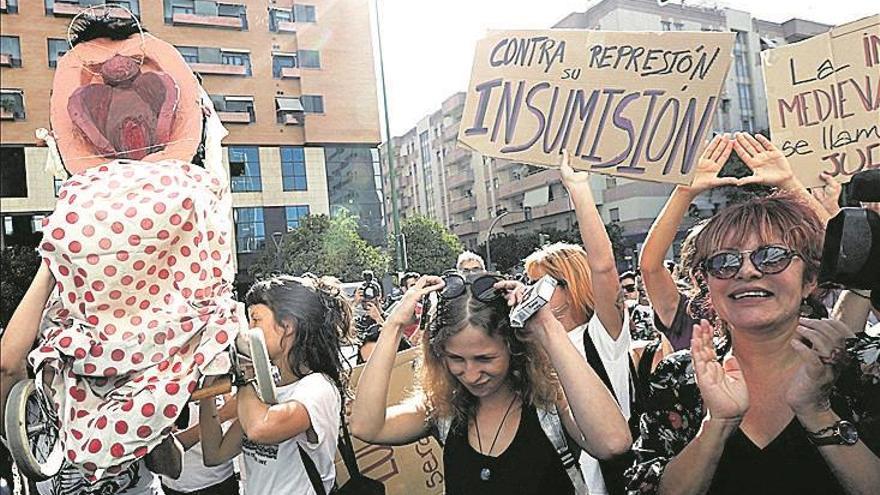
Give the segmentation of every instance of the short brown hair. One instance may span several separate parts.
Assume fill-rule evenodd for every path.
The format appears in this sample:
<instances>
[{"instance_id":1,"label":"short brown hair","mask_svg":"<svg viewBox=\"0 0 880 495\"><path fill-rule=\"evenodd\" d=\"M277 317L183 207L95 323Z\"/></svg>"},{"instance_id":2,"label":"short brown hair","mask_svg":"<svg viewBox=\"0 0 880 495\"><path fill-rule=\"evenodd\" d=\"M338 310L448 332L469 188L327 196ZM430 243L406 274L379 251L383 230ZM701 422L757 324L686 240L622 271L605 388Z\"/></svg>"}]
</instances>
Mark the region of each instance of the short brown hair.
<instances>
[{"instance_id":1,"label":"short brown hair","mask_svg":"<svg viewBox=\"0 0 880 495\"><path fill-rule=\"evenodd\" d=\"M541 271L555 278L564 280L568 283L567 288L573 299L572 303L581 306L588 317L593 315L595 304L595 299L592 286L591 275L586 252L581 246L559 242L538 249L525 259L525 271L531 279L536 279Z\"/></svg>"}]
</instances>

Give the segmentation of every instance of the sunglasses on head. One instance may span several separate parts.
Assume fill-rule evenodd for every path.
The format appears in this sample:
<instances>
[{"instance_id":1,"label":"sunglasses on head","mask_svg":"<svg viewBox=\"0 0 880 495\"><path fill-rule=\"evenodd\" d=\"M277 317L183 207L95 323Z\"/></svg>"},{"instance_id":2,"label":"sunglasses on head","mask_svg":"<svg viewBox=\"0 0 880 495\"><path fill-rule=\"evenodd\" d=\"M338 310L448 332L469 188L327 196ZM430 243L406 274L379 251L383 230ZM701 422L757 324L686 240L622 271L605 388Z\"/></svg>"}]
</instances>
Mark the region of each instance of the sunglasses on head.
<instances>
[{"instance_id":1,"label":"sunglasses on head","mask_svg":"<svg viewBox=\"0 0 880 495\"><path fill-rule=\"evenodd\" d=\"M636 292L637 288L638 287L634 284L629 284L621 286L625 292Z\"/></svg>"},{"instance_id":2,"label":"sunglasses on head","mask_svg":"<svg viewBox=\"0 0 880 495\"><path fill-rule=\"evenodd\" d=\"M780 273L789 266L793 258L799 256L796 252L785 247L769 245L748 251L722 251L711 256L702 262L703 269L710 275L719 279L729 279L735 277L742 267L745 255L748 255L753 266L761 273L767 275Z\"/></svg>"},{"instance_id":3,"label":"sunglasses on head","mask_svg":"<svg viewBox=\"0 0 880 495\"><path fill-rule=\"evenodd\" d=\"M481 275L474 278L465 276L458 273L447 273L442 276L445 285L439 293L439 297L443 299L453 299L462 296L467 291L468 285L474 298L482 302L490 302L504 296L504 291L500 290L494 288L494 284L505 279L499 276L488 274Z\"/></svg>"}]
</instances>

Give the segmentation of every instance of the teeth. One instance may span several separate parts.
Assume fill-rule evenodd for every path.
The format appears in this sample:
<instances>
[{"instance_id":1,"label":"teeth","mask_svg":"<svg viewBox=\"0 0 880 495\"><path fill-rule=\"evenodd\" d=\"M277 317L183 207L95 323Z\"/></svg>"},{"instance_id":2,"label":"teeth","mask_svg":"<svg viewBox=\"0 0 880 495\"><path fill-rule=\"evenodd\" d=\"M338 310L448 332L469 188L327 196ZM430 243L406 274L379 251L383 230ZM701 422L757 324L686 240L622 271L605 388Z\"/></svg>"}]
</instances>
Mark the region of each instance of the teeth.
<instances>
[{"instance_id":1,"label":"teeth","mask_svg":"<svg viewBox=\"0 0 880 495\"><path fill-rule=\"evenodd\" d=\"M736 294L730 297L736 300L741 299L747 297L769 297L770 293L766 291L758 290L748 291Z\"/></svg>"}]
</instances>

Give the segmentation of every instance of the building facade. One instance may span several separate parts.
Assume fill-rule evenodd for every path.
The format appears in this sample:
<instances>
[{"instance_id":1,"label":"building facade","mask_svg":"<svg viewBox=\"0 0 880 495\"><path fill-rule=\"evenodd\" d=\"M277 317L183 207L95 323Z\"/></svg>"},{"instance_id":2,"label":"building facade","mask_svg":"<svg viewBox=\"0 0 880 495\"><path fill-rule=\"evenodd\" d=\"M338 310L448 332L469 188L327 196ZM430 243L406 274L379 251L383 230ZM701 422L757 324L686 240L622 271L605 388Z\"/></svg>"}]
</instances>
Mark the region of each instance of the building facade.
<instances>
[{"instance_id":1,"label":"building facade","mask_svg":"<svg viewBox=\"0 0 880 495\"><path fill-rule=\"evenodd\" d=\"M128 7L151 33L175 46L201 79L230 135L224 140L224 162L230 169L240 281L247 281L246 268L265 249L307 214L327 214L344 207L360 218L363 235L375 243L382 242L385 229L377 148L380 140L378 106L373 59L369 0L309 0L306 4L289 0L235 0L219 2L199 0L125 0L113 2ZM56 62L68 48L66 37L68 23L83 7L103 3L90 0L0 0L2 93L3 104L0 118L0 171L2 175L2 243L36 245L41 217L52 211L60 181L45 173L46 149L35 147L34 129L50 126L48 102Z\"/></svg>"},{"instance_id":2,"label":"building facade","mask_svg":"<svg viewBox=\"0 0 880 495\"><path fill-rule=\"evenodd\" d=\"M440 109L423 119L411 130L393 140L401 217L418 213L443 221L471 249L484 242L497 213L508 212L497 224L491 233L506 232L519 234L571 229L577 222L558 172L517 162L488 158L458 145L456 141L465 97L465 93L457 93L444 101ZM749 13L736 10L672 4L661 6L654 0L604 0L595 2L584 12L569 14L552 28L627 31L732 31L736 33L733 62L723 88L713 127L715 132L767 130L766 97L760 61L761 50L799 41L827 30L831 27L796 18L780 24L753 18ZM645 235L671 192L673 186L594 174L591 180L598 209L605 223L619 223L632 250L626 256L635 261ZM708 196L698 199L694 207L702 215L711 213L724 198ZM682 236L691 223L684 222ZM442 187L446 194L437 194L437 187ZM391 191L386 179L385 191Z\"/></svg>"}]
</instances>

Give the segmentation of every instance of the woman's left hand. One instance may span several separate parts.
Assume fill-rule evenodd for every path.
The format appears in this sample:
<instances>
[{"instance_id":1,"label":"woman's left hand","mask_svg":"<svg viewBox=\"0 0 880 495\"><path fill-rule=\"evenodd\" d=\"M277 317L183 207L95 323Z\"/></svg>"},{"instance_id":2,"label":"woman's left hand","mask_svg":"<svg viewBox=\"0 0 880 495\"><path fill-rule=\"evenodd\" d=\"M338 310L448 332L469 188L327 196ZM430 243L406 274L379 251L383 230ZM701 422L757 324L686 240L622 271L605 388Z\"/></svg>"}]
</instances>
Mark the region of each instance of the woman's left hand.
<instances>
[{"instance_id":1,"label":"woman's left hand","mask_svg":"<svg viewBox=\"0 0 880 495\"><path fill-rule=\"evenodd\" d=\"M845 339L855 334L843 323L832 319L814 320L801 318L796 337L790 343L801 359L800 367L791 382L786 393L786 401L797 416L830 410L830 395L831 389L846 361Z\"/></svg>"},{"instance_id":2,"label":"woman's left hand","mask_svg":"<svg viewBox=\"0 0 880 495\"><path fill-rule=\"evenodd\" d=\"M784 155L769 139L759 134L753 136L746 133L736 133L733 148L748 168L752 170L753 175L740 178L737 185L760 184L790 190L798 189L799 185L789 162Z\"/></svg>"}]
</instances>

